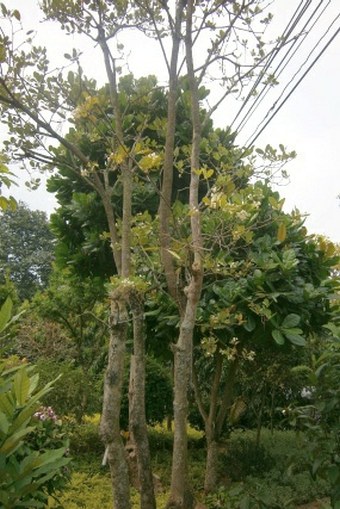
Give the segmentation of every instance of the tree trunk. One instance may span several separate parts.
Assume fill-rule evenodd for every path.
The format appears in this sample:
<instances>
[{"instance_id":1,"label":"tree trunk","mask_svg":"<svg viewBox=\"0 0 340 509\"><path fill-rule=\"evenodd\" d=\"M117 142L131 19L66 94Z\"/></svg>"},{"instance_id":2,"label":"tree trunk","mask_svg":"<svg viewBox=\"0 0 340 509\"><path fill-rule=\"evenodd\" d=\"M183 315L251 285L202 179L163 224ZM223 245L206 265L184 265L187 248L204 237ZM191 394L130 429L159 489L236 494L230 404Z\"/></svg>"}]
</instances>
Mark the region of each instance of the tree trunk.
<instances>
[{"instance_id":1,"label":"tree trunk","mask_svg":"<svg viewBox=\"0 0 340 509\"><path fill-rule=\"evenodd\" d=\"M130 488L128 467L125 448L120 433L120 414L124 367L125 345L126 341L128 313L127 312L126 303L114 296L111 296L110 333L110 339L108 357L108 364L105 376L104 385L104 392L102 416L100 426L100 433L106 448L108 463L109 461L112 482L114 502L114 509L130 509Z\"/></svg>"},{"instance_id":2,"label":"tree trunk","mask_svg":"<svg viewBox=\"0 0 340 509\"><path fill-rule=\"evenodd\" d=\"M155 499L148 438L145 409L145 346L143 326L143 304L139 295L130 297L130 304L133 316L134 340L134 355L131 356L130 373L129 402L129 422L130 430L136 449L139 482L141 494L141 509L156 509L156 503Z\"/></svg>"},{"instance_id":3,"label":"tree trunk","mask_svg":"<svg viewBox=\"0 0 340 509\"><path fill-rule=\"evenodd\" d=\"M234 395L234 389L236 378L237 371L239 364L239 360L237 356L235 359L231 361L231 364L228 371L227 378L222 396L221 401L220 407L216 419L216 432L219 437L221 436L225 422L227 416L233 401Z\"/></svg>"},{"instance_id":4,"label":"tree trunk","mask_svg":"<svg viewBox=\"0 0 340 509\"><path fill-rule=\"evenodd\" d=\"M188 477L187 426L188 402L188 392L192 379L192 355L193 333L195 325L197 308L201 294L203 278L203 271L202 254L203 246L200 216L198 201L200 154L201 126L197 83L195 77L192 50L192 23L194 12L194 0L187 1L185 46L191 104L192 135L191 154L191 168L189 194L190 217L191 237L192 235L191 250L193 257L193 262L190 268L190 283L184 290L186 301L185 311L181 321L179 338L175 348L174 381L174 419L175 427L172 472L170 496L167 508L186 509L191 509L194 501Z\"/></svg>"},{"instance_id":5,"label":"tree trunk","mask_svg":"<svg viewBox=\"0 0 340 509\"><path fill-rule=\"evenodd\" d=\"M219 437L216 426L216 420L218 405L219 388L221 380L223 365L223 356L218 348L215 355L216 365L210 391L210 407L208 416L205 419L205 428L207 447L207 453L205 471L204 489L207 494L216 488L217 481L218 469L218 443ZM198 393L198 383L197 385L195 393Z\"/></svg>"},{"instance_id":6,"label":"tree trunk","mask_svg":"<svg viewBox=\"0 0 340 509\"><path fill-rule=\"evenodd\" d=\"M193 505L193 498L188 477L187 438L188 391L191 378L192 350L192 337L196 307L188 302L185 316L181 325L179 338L175 347L174 366L174 439L172 463L171 489L170 496L167 506L168 509L190 509Z\"/></svg>"},{"instance_id":7,"label":"tree trunk","mask_svg":"<svg viewBox=\"0 0 340 509\"><path fill-rule=\"evenodd\" d=\"M207 451L205 471L204 489L206 493L210 493L215 489L217 485L218 475L218 442L214 435L213 429L206 429L206 433Z\"/></svg>"}]
</instances>

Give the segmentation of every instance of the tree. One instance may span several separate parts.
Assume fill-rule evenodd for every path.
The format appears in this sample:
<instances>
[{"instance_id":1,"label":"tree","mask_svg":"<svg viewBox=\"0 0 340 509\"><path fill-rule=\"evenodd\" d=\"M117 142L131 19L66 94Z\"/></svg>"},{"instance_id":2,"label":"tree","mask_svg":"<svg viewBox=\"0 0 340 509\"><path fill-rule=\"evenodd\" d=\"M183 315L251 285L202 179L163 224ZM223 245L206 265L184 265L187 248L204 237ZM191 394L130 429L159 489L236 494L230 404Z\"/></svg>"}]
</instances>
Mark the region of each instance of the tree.
<instances>
[{"instance_id":1,"label":"tree","mask_svg":"<svg viewBox=\"0 0 340 509\"><path fill-rule=\"evenodd\" d=\"M106 343L107 335L107 327L106 320L107 308L103 302L105 302L105 292L102 281L98 278L89 278L80 280L73 275L71 271L65 269L61 271L55 268L52 273L49 286L45 291L37 294L32 302L32 312L36 312L39 317L62 325L66 333L71 339L76 352L74 361L86 370L97 361Z\"/></svg>"},{"instance_id":2,"label":"tree","mask_svg":"<svg viewBox=\"0 0 340 509\"><path fill-rule=\"evenodd\" d=\"M38 211L32 211L21 202L14 210L8 209L1 213L0 230L0 243L1 247L0 260L0 276L3 283L7 274L9 274L10 280L14 282L17 288L19 296L22 300L27 298L31 298L37 290L45 288L47 285L52 263L54 247L53 237L45 213Z\"/></svg>"},{"instance_id":3,"label":"tree","mask_svg":"<svg viewBox=\"0 0 340 509\"><path fill-rule=\"evenodd\" d=\"M283 391L295 383L289 369L302 362L307 355L304 346L310 336L318 335L332 315L332 301L335 283L330 276L337 260L335 247L332 243L308 235L298 212L287 214L282 211L284 200L266 185L259 182L227 195L216 188L209 198L210 205L202 213L206 274L199 304L194 332L193 367L193 386L207 442L207 454L205 488L208 492L216 487L219 448L230 427L236 424L241 414L255 402L250 399L256 394L264 401L264 390L280 392L279 384L285 384ZM147 322L153 336L170 340L175 337L179 321L174 305L164 297L150 306ZM189 219L184 214L185 205L178 204L174 210L180 229L190 235ZM177 245L177 271L184 272L186 261L186 243ZM261 424L260 411L256 418L259 431Z\"/></svg>"},{"instance_id":4,"label":"tree","mask_svg":"<svg viewBox=\"0 0 340 509\"><path fill-rule=\"evenodd\" d=\"M194 353L198 369L194 369L195 394L205 427L207 442L207 456L205 490L210 492L216 485L218 444L223 434L226 421L236 422L240 412L244 411L246 394L234 395L240 371L248 366L253 380L255 370L260 368L262 375L266 370L266 358L273 370L276 361L287 362L293 348L295 364L302 361L299 351L311 334L318 334L332 316L331 303L335 285L330 276L337 259L334 245L308 236L298 213L289 215L282 212L283 200L263 184L257 183L219 202L212 196L216 204L215 213L205 218L213 234L209 236L210 252L209 266L211 273L206 280L198 312L196 333L198 342Z\"/></svg>"},{"instance_id":5,"label":"tree","mask_svg":"<svg viewBox=\"0 0 340 509\"><path fill-rule=\"evenodd\" d=\"M119 431L119 418L125 345L130 309L133 321L135 350L133 360L130 423L136 440L142 489L142 508L154 508L154 501L147 443L143 394L144 376L143 300L147 287L136 266L131 265L131 240L133 183L148 179L152 170L162 169L159 212L159 233L162 263L170 296L177 304L180 317L179 338L174 348L175 366L175 434L171 491L168 507L190 509L193 500L188 479L186 423L188 410L188 393L191 377L193 331L204 278L208 268L205 264L201 212L206 205L199 197L199 180L208 181L213 173L221 193L235 188L232 177L246 170L238 164L244 153L244 149L227 164L219 164L224 147L220 145L216 155L216 169L209 168L202 157L202 147L207 141L203 133L212 115L223 99L236 90L243 91L246 84L265 80L271 55L280 51L286 43L285 37L266 52L262 37L263 29L271 18L262 13L260 0L230 3L211 1L195 4L193 0L177 0L173 9L165 2L97 2L89 0L80 3L72 0L47 0L42 4L49 19L57 19L68 32L79 32L88 36L101 49L107 73L112 118L106 118L108 127L105 133L106 159L99 162L84 150L80 132L73 137L61 135L57 122L70 117L70 111L76 111L92 123L91 142L102 135L101 125L93 111L101 108L100 96L94 93L92 84L78 72L78 93L74 86L74 74L65 75L61 69L51 74L45 49L30 47L16 51L9 37L2 36L0 96L4 117L13 135L6 147L8 151L30 160L33 165L65 166L96 192L102 201L107 223L114 267L118 275L111 288L109 363L105 383L103 413L101 431L107 447L114 489L115 507L119 509L129 509L129 488L124 450ZM116 35L130 28L136 28L158 40L168 73L167 99L166 130L163 146L155 146L147 135L148 117L136 117L134 136L126 128L126 111L119 102L117 79L117 62L112 50ZM177 170L176 161L175 132L179 121L179 95L185 101L190 112L190 140L183 148L189 166L188 201L182 213L191 226L183 234L177 227L172 208L173 177ZM215 79L220 70L223 90L215 104L202 113L202 97L199 93L210 75ZM251 61L237 60L235 47L246 48L245 29L249 37ZM111 203L116 181L120 181L122 198L121 208ZM178 271L176 250L179 246L186 252L183 274ZM3 16L11 22L21 19L18 11L10 11L1 3ZM75 51L65 57L79 67L79 54ZM62 151L45 143L46 137L53 139L63 147ZM186 88L179 88L179 76L182 72ZM170 38L170 56L164 43L166 36ZM182 41L184 49L184 62L180 61ZM251 25L257 17L259 21L255 30ZM198 42L202 36L206 53ZM26 73L27 68L34 68L33 73Z\"/></svg>"}]
</instances>

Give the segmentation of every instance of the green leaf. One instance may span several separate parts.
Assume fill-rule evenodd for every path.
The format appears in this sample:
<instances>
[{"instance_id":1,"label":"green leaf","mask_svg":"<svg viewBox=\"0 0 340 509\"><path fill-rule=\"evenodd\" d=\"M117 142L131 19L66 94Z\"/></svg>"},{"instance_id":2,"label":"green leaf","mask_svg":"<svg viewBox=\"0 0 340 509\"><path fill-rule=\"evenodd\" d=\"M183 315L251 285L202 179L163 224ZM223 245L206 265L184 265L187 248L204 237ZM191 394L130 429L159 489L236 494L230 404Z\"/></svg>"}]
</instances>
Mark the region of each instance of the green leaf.
<instances>
[{"instance_id":1,"label":"green leaf","mask_svg":"<svg viewBox=\"0 0 340 509\"><path fill-rule=\"evenodd\" d=\"M256 328L256 323L254 318L250 315L249 315L246 322L243 326L246 331L251 332Z\"/></svg>"},{"instance_id":2,"label":"green leaf","mask_svg":"<svg viewBox=\"0 0 340 509\"><path fill-rule=\"evenodd\" d=\"M0 63L1 63L5 62L6 58L6 49L4 45L0 43Z\"/></svg>"},{"instance_id":3,"label":"green leaf","mask_svg":"<svg viewBox=\"0 0 340 509\"><path fill-rule=\"evenodd\" d=\"M15 18L19 21L21 20L21 16L19 11L15 9L12 13Z\"/></svg>"},{"instance_id":4,"label":"green leaf","mask_svg":"<svg viewBox=\"0 0 340 509\"><path fill-rule=\"evenodd\" d=\"M247 494L247 496L243 498L240 502L240 506L239 504L240 509L249 509L251 508L251 504L249 496Z\"/></svg>"},{"instance_id":5,"label":"green leaf","mask_svg":"<svg viewBox=\"0 0 340 509\"><path fill-rule=\"evenodd\" d=\"M40 454L38 458L34 461L34 468L38 468L38 469L35 475L41 475L42 473L46 473L51 469L55 469L56 463L59 460L63 460L65 452L65 446L57 449L47 451L42 454ZM67 460L69 458L64 458Z\"/></svg>"},{"instance_id":6,"label":"green leaf","mask_svg":"<svg viewBox=\"0 0 340 509\"><path fill-rule=\"evenodd\" d=\"M14 402L9 394L3 393L5 394L0 394L0 411L1 411L7 415L8 417L12 417L13 414L15 409L15 405Z\"/></svg>"},{"instance_id":7,"label":"green leaf","mask_svg":"<svg viewBox=\"0 0 340 509\"><path fill-rule=\"evenodd\" d=\"M282 345L286 342L285 341L284 337L281 332L277 329L276 329L271 332L273 338L277 344Z\"/></svg>"},{"instance_id":8,"label":"green leaf","mask_svg":"<svg viewBox=\"0 0 340 509\"><path fill-rule=\"evenodd\" d=\"M39 402L35 402L34 404L29 403L31 404L25 406L12 423L11 426L10 430L12 433L17 431L18 430L23 426L28 423L28 422L39 408L40 404Z\"/></svg>"},{"instance_id":9,"label":"green leaf","mask_svg":"<svg viewBox=\"0 0 340 509\"><path fill-rule=\"evenodd\" d=\"M294 327L300 323L300 316L296 314L292 313L292 314L287 315L282 323L282 328L284 328L288 329Z\"/></svg>"},{"instance_id":10,"label":"green leaf","mask_svg":"<svg viewBox=\"0 0 340 509\"><path fill-rule=\"evenodd\" d=\"M9 422L7 419L6 415L2 412L0 412L0 432L6 434L8 430L9 426Z\"/></svg>"},{"instance_id":11,"label":"green leaf","mask_svg":"<svg viewBox=\"0 0 340 509\"><path fill-rule=\"evenodd\" d=\"M283 223L282 222L279 226L277 234L277 238L279 242L283 242L286 238L287 232L286 225Z\"/></svg>"},{"instance_id":12,"label":"green leaf","mask_svg":"<svg viewBox=\"0 0 340 509\"><path fill-rule=\"evenodd\" d=\"M8 297L2 306L0 310L0 333L5 329L7 325L10 320L12 311L13 304L11 299Z\"/></svg>"},{"instance_id":13,"label":"green leaf","mask_svg":"<svg viewBox=\"0 0 340 509\"><path fill-rule=\"evenodd\" d=\"M170 253L168 254L170 254L175 258L178 260L181 260L181 257L175 252L169 249L166 250Z\"/></svg>"},{"instance_id":14,"label":"green leaf","mask_svg":"<svg viewBox=\"0 0 340 509\"><path fill-rule=\"evenodd\" d=\"M337 484L340 480L340 467L336 465L331 465L328 469L328 477L333 485Z\"/></svg>"},{"instance_id":15,"label":"green leaf","mask_svg":"<svg viewBox=\"0 0 340 509\"><path fill-rule=\"evenodd\" d=\"M24 429L23 429L12 435L4 442L0 448L0 453L8 456L14 452L21 443L24 436L28 434L36 428L32 427L28 427Z\"/></svg>"},{"instance_id":16,"label":"green leaf","mask_svg":"<svg viewBox=\"0 0 340 509\"><path fill-rule=\"evenodd\" d=\"M14 382L13 386L16 399L19 406L21 406L25 403L30 392L30 379L27 374L27 371L23 368L17 372L14 378Z\"/></svg>"},{"instance_id":17,"label":"green leaf","mask_svg":"<svg viewBox=\"0 0 340 509\"><path fill-rule=\"evenodd\" d=\"M312 466L312 473L313 479L314 477L318 471L324 460L323 458L317 458L314 462Z\"/></svg>"},{"instance_id":18,"label":"green leaf","mask_svg":"<svg viewBox=\"0 0 340 509\"><path fill-rule=\"evenodd\" d=\"M305 338L297 334L290 334L285 331L284 330L284 334L287 339L293 344L299 346L305 346L306 342Z\"/></svg>"}]
</instances>

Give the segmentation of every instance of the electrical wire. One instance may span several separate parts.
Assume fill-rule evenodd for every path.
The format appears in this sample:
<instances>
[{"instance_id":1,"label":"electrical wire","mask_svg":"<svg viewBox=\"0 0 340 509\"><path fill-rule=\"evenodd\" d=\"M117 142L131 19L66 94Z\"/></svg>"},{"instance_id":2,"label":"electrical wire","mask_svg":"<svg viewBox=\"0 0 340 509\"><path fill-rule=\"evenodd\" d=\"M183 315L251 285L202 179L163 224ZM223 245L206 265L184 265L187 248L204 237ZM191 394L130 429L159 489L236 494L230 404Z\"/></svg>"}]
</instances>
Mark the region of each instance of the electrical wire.
<instances>
[{"instance_id":1,"label":"electrical wire","mask_svg":"<svg viewBox=\"0 0 340 509\"><path fill-rule=\"evenodd\" d=\"M326 11L331 2L329 0L328 3L317 17L308 29L308 26L317 13L323 2L323 0L321 0L317 7L309 17L304 26L300 29L300 33L305 33L302 37L296 36L293 40L293 42L288 49L285 54L272 73L277 81L279 78L290 63L306 39L311 33L313 29ZM257 96L253 103L240 121L238 125L235 129L239 134L256 111L263 102L265 98L272 89L271 87L265 85ZM291 83L295 76L288 81ZM286 91L287 84L284 89ZM307 59L308 61L310 54ZM278 101L282 95L281 94Z\"/></svg>"},{"instance_id":2,"label":"electrical wire","mask_svg":"<svg viewBox=\"0 0 340 509\"><path fill-rule=\"evenodd\" d=\"M276 105L284 95L289 85L291 85L295 79L297 77L308 62L313 54L320 44L323 39L325 38L336 21L340 18L340 13L332 22L325 32L319 40L312 49L308 55L305 62L303 63L295 73L292 78L289 82L285 87L277 99L272 106L267 112L267 113L263 119L258 125L256 129L254 130L252 135L248 138L247 142L248 144L249 139L255 135L257 131L269 116L270 112L274 109Z\"/></svg>"},{"instance_id":3,"label":"electrical wire","mask_svg":"<svg viewBox=\"0 0 340 509\"><path fill-rule=\"evenodd\" d=\"M278 106L263 126L258 132L254 132L252 137L249 138L246 143L246 147L247 149L253 146L255 142L265 129L268 125L281 109L297 88L309 73L330 45L335 39L340 32L340 27L339 27L325 45L301 77L283 100ZM270 111L274 108L272 107Z\"/></svg>"},{"instance_id":4,"label":"electrical wire","mask_svg":"<svg viewBox=\"0 0 340 509\"><path fill-rule=\"evenodd\" d=\"M237 113L231 123L230 126L231 129L236 131L239 129L233 127L238 118L248 103L251 98L254 97L255 92L261 81L283 45L296 26L298 22L306 11L311 3L311 0L309 0L304 7L304 0L301 0L299 5L288 22L288 23L283 33L281 38L281 42L278 41L276 46L273 51L270 57L256 79L246 97Z\"/></svg>"}]
</instances>

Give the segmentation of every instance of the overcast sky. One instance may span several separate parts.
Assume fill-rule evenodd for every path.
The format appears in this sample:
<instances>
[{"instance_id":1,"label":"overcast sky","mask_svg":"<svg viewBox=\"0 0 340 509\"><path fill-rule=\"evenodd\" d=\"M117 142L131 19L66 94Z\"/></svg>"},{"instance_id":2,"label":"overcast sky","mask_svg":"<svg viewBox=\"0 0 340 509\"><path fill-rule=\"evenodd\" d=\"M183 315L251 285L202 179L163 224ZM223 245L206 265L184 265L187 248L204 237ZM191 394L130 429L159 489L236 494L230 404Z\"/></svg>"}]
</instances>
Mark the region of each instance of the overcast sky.
<instances>
[{"instance_id":1,"label":"overcast sky","mask_svg":"<svg viewBox=\"0 0 340 509\"><path fill-rule=\"evenodd\" d=\"M286 199L285 211L290 211L295 207L308 216L306 222L309 232L324 234L334 241L340 242L340 200L336 198L340 193L340 129L339 125L340 111L340 37L339 34L311 71L257 141L256 145L262 147L268 143L276 147L280 142L292 150L296 150L298 157L288 165L287 169L290 175L289 183L279 188L280 192ZM23 23L26 30L34 28L38 31L40 42L48 47L51 62L62 63L64 53L70 51L70 47L79 47L79 38L62 36L56 24L38 24L39 13L37 0L7 0L8 7L20 9L22 15ZM160 62L152 44L140 43L137 34L130 35L131 49L129 60L129 69L137 76L157 74L162 78ZM296 64L297 68L306 58L308 51L318 40L334 19L338 16L330 34L340 27L340 0L324 0L325 13L310 34L306 48L301 52L300 59ZM12 194L26 202L32 208L51 212L54 205L53 197L42 189L32 192L25 191L23 184L28 177L20 173L20 189L11 189ZM293 13L299 2L295 0L275 0L270 9L274 14L273 32L283 26ZM86 58L83 63L87 74L91 74L101 83L104 78L104 72L93 47L83 47ZM248 127L242 132L238 141L242 145L260 121L275 99L275 91L265 102L265 108L255 114ZM230 122L231 105L225 105L220 108L215 120L216 125L224 127ZM312 0L313 6L319 4L319 0Z\"/></svg>"}]
</instances>

